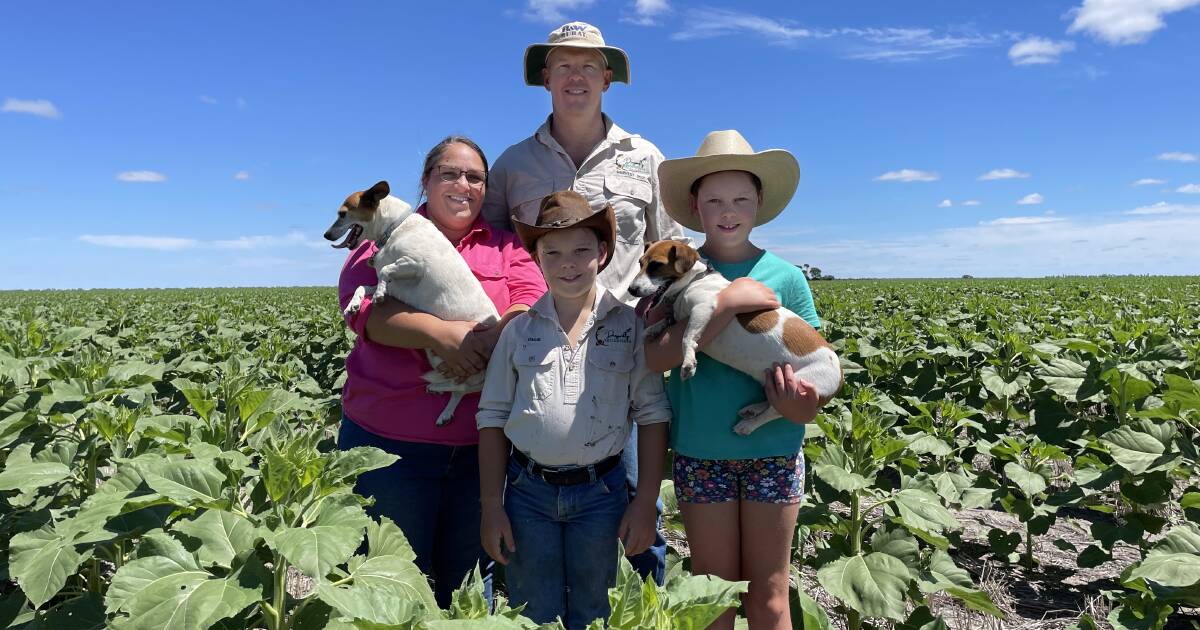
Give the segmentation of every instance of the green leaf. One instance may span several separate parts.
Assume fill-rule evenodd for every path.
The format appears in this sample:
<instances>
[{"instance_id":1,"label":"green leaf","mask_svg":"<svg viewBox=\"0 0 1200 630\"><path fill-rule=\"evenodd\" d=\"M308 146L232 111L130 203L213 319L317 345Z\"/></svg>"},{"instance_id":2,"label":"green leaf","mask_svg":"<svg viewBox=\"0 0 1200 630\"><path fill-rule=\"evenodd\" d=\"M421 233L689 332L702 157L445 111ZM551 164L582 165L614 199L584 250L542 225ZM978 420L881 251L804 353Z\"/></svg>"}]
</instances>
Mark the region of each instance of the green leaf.
<instances>
[{"instance_id":1,"label":"green leaf","mask_svg":"<svg viewBox=\"0 0 1200 630\"><path fill-rule=\"evenodd\" d=\"M930 492L913 488L908 488L893 494L895 506L904 522L908 526L939 534L948 529L960 529L961 525L949 510L944 507L937 496Z\"/></svg>"},{"instance_id":2,"label":"green leaf","mask_svg":"<svg viewBox=\"0 0 1200 630\"><path fill-rule=\"evenodd\" d=\"M415 562L416 555L403 532L392 520L383 516L379 521L371 519L367 526L368 557L395 555L407 560Z\"/></svg>"},{"instance_id":3,"label":"green leaf","mask_svg":"<svg viewBox=\"0 0 1200 630\"><path fill-rule=\"evenodd\" d=\"M870 487L871 483L863 476L832 464L817 464L813 470L816 475L835 489L844 492L849 492Z\"/></svg>"},{"instance_id":4,"label":"green leaf","mask_svg":"<svg viewBox=\"0 0 1200 630\"><path fill-rule=\"evenodd\" d=\"M1002 377L994 366L989 365L982 368L980 372L980 378L984 388L998 398L1010 398L1021 392L1024 387L1028 385L1029 376L1025 374L1020 374L1011 382Z\"/></svg>"},{"instance_id":5,"label":"green leaf","mask_svg":"<svg viewBox=\"0 0 1200 630\"><path fill-rule=\"evenodd\" d=\"M1136 475L1146 472L1160 456L1166 452L1166 442L1145 429L1146 425L1154 426L1147 421L1142 421L1137 428L1133 426L1123 426L1107 433L1099 440L1107 446L1114 460L1129 472Z\"/></svg>"},{"instance_id":6,"label":"green leaf","mask_svg":"<svg viewBox=\"0 0 1200 630\"><path fill-rule=\"evenodd\" d=\"M835 627L824 609L798 587L794 586L790 590L789 597L793 627L798 627L804 630L834 630ZM795 567L791 567L792 582L797 585L801 584L799 573Z\"/></svg>"},{"instance_id":7,"label":"green leaf","mask_svg":"<svg viewBox=\"0 0 1200 630\"><path fill-rule=\"evenodd\" d=\"M43 617L37 627L43 629L100 630L108 627L107 620L102 600L99 595L87 593L59 605Z\"/></svg>"},{"instance_id":8,"label":"green leaf","mask_svg":"<svg viewBox=\"0 0 1200 630\"><path fill-rule=\"evenodd\" d=\"M274 537L273 544L288 561L310 577L321 578L328 574L333 567L347 561L361 543L364 529L370 520L359 505L327 501L320 509L315 522L305 527L290 527L279 530Z\"/></svg>"},{"instance_id":9,"label":"green leaf","mask_svg":"<svg viewBox=\"0 0 1200 630\"><path fill-rule=\"evenodd\" d=\"M912 575L901 561L892 556L877 552L864 556L858 555L842 558L818 570L818 581L830 593L850 607L866 616L886 618L899 621L905 618L905 591Z\"/></svg>"},{"instance_id":10,"label":"green leaf","mask_svg":"<svg viewBox=\"0 0 1200 630\"><path fill-rule=\"evenodd\" d=\"M335 586L323 578L316 588L316 596L346 617L353 620L363 620L383 624L396 625L411 624L415 621L425 619L432 615L432 619L438 619L434 611L426 612L419 600L405 599L389 589L356 584L347 586Z\"/></svg>"},{"instance_id":11,"label":"green leaf","mask_svg":"<svg viewBox=\"0 0 1200 630\"><path fill-rule=\"evenodd\" d=\"M1174 587L1178 588L1187 587L1200 583L1200 555L1188 553L1163 553L1150 555L1138 566L1131 571L1129 578L1134 579L1140 578L1167 587Z\"/></svg>"},{"instance_id":12,"label":"green leaf","mask_svg":"<svg viewBox=\"0 0 1200 630\"><path fill-rule=\"evenodd\" d=\"M917 540L902 527L888 530L880 529L871 537L869 544L871 551L883 553L893 556L902 561L907 566L916 566L920 560L920 550Z\"/></svg>"},{"instance_id":13,"label":"green leaf","mask_svg":"<svg viewBox=\"0 0 1200 630\"><path fill-rule=\"evenodd\" d=\"M202 565L209 566L216 564L231 569L233 559L246 550L252 548L259 535L258 531L250 521L236 514L219 510L210 509L204 511L194 519L177 521L172 529L198 540L202 543L196 552Z\"/></svg>"},{"instance_id":14,"label":"green leaf","mask_svg":"<svg viewBox=\"0 0 1200 630\"><path fill-rule=\"evenodd\" d=\"M646 590L646 584L634 570L629 562L623 555L618 560L618 573L615 587L609 589L608 596L610 607L609 627L613 630L634 630L645 627L652 628L658 627L655 618L659 609L656 590Z\"/></svg>"},{"instance_id":15,"label":"green leaf","mask_svg":"<svg viewBox=\"0 0 1200 630\"><path fill-rule=\"evenodd\" d=\"M149 486L159 493L183 505L199 504L209 506L218 505L222 500L222 491L226 482L226 476L217 468L215 459L187 459L166 461L143 468L143 475Z\"/></svg>"},{"instance_id":16,"label":"green leaf","mask_svg":"<svg viewBox=\"0 0 1200 630\"><path fill-rule=\"evenodd\" d=\"M65 585L68 578L74 575L81 562L92 555L90 551L82 555L76 551L73 543L47 530L43 529L15 534L9 544L9 571L35 608L39 608L55 596Z\"/></svg>"},{"instance_id":17,"label":"green leaf","mask_svg":"<svg viewBox=\"0 0 1200 630\"><path fill-rule=\"evenodd\" d=\"M427 579L412 561L399 556L376 556L367 559L350 574L355 584L387 589L399 594L402 598L419 602L427 610L437 610L437 604Z\"/></svg>"},{"instance_id":18,"label":"green leaf","mask_svg":"<svg viewBox=\"0 0 1200 630\"><path fill-rule=\"evenodd\" d=\"M671 621L671 627L680 630L701 630L707 627L727 610L740 604L740 596L747 592L749 583L745 581L731 582L709 575L690 575L675 578L666 584L665 591L661 596L662 605ZM654 587L650 581L646 580L644 587Z\"/></svg>"},{"instance_id":19,"label":"green leaf","mask_svg":"<svg viewBox=\"0 0 1200 630\"><path fill-rule=\"evenodd\" d=\"M399 456L393 455L375 447L357 447L344 451L336 451L331 454L330 462L323 476L326 481L339 480L352 480L363 473L369 471L387 467L399 460Z\"/></svg>"},{"instance_id":20,"label":"green leaf","mask_svg":"<svg viewBox=\"0 0 1200 630\"><path fill-rule=\"evenodd\" d=\"M972 589L974 585L967 571L957 566L949 554L941 550L935 550L931 555L928 569L918 580L918 585L924 593L931 593L941 591L951 587L958 587Z\"/></svg>"},{"instance_id":21,"label":"green leaf","mask_svg":"<svg viewBox=\"0 0 1200 630\"><path fill-rule=\"evenodd\" d=\"M1007 477L1021 489L1027 497L1033 497L1045 491L1048 486L1048 479L1037 471L1032 471L1016 462L1009 462L1004 465L1003 470Z\"/></svg>"},{"instance_id":22,"label":"green leaf","mask_svg":"<svg viewBox=\"0 0 1200 630\"><path fill-rule=\"evenodd\" d=\"M1053 358L1037 372L1038 378L1045 382L1050 389L1067 400L1075 401L1079 400L1078 393L1087 375L1086 367L1076 362L1062 358Z\"/></svg>"},{"instance_id":23,"label":"green leaf","mask_svg":"<svg viewBox=\"0 0 1200 630\"><path fill-rule=\"evenodd\" d=\"M935 617L927 606L920 606L915 609L903 623L896 626L896 630L950 630L949 627L941 617Z\"/></svg>"},{"instance_id":24,"label":"green leaf","mask_svg":"<svg viewBox=\"0 0 1200 630\"><path fill-rule=\"evenodd\" d=\"M185 570L158 557L136 559L124 567L114 576L112 588L116 588L122 570L134 567L127 575L137 574L140 588L122 609L130 612L129 619L120 627L134 630L198 630L208 628L215 622L235 614L261 599L261 591L244 587L229 579L216 579L206 572Z\"/></svg>"},{"instance_id":25,"label":"green leaf","mask_svg":"<svg viewBox=\"0 0 1200 630\"><path fill-rule=\"evenodd\" d=\"M18 463L10 462L0 474L0 491L21 490L25 492L52 485L70 476L70 471L67 466L60 463L42 463L38 462Z\"/></svg>"}]
</instances>

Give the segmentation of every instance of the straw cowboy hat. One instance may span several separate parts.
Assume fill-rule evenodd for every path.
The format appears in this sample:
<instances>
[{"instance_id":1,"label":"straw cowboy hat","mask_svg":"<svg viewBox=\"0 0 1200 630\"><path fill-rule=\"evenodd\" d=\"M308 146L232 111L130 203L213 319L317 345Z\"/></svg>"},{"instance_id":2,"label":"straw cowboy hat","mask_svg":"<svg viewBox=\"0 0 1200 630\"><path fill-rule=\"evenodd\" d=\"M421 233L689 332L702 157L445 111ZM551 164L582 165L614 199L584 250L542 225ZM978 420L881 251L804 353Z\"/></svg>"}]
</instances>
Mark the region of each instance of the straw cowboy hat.
<instances>
[{"instance_id":1,"label":"straw cowboy hat","mask_svg":"<svg viewBox=\"0 0 1200 630\"><path fill-rule=\"evenodd\" d=\"M512 220L514 228L523 246L532 254L536 252L536 242L543 236L552 231L570 228L591 228L597 230L601 241L606 244L607 258L598 268L602 271L612 259L614 252L616 226L615 213L611 205L606 204L601 210L593 211L588 202L582 195L571 190L565 190L552 193L543 198L536 221L532 224L521 222L513 215Z\"/></svg>"},{"instance_id":2,"label":"straw cowboy hat","mask_svg":"<svg viewBox=\"0 0 1200 630\"><path fill-rule=\"evenodd\" d=\"M762 182L762 203L756 215L755 226L761 225L775 218L789 203L798 185L800 174L798 162L790 152L780 149L772 149L756 152L737 130L725 130L708 133L695 156L662 161L658 170L661 200L668 214L680 224L695 231L703 231L699 217L693 213L690 197L692 184L698 179L715 172L733 170L751 172Z\"/></svg>"},{"instance_id":3,"label":"straw cowboy hat","mask_svg":"<svg viewBox=\"0 0 1200 630\"><path fill-rule=\"evenodd\" d=\"M571 22L556 29L549 34L547 43L530 45L525 52L524 58L525 80L526 85L535 86L543 86L542 70L545 66L548 54L554 47L569 47L599 50L605 58L608 68L612 70L612 80L629 84L629 62L627 54L622 49L606 46L599 28L583 22Z\"/></svg>"}]
</instances>

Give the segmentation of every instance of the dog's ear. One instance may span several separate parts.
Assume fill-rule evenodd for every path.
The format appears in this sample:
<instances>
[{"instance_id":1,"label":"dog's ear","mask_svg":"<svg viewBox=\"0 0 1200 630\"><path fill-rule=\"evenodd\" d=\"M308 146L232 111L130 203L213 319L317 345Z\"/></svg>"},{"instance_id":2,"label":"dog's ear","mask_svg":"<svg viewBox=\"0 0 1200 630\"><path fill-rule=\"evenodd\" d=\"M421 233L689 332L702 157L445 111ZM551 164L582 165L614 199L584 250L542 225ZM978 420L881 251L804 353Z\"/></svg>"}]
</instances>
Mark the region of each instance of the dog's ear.
<instances>
[{"instance_id":1,"label":"dog's ear","mask_svg":"<svg viewBox=\"0 0 1200 630\"><path fill-rule=\"evenodd\" d=\"M673 244L670 249L669 259L669 263L673 265L677 273L681 275L685 273L694 266L698 259L698 255L694 249L683 244Z\"/></svg>"},{"instance_id":2,"label":"dog's ear","mask_svg":"<svg viewBox=\"0 0 1200 630\"><path fill-rule=\"evenodd\" d=\"M373 202L373 205L378 205L379 202L390 194L390 186L386 180L381 180L364 192L364 198Z\"/></svg>"}]
</instances>

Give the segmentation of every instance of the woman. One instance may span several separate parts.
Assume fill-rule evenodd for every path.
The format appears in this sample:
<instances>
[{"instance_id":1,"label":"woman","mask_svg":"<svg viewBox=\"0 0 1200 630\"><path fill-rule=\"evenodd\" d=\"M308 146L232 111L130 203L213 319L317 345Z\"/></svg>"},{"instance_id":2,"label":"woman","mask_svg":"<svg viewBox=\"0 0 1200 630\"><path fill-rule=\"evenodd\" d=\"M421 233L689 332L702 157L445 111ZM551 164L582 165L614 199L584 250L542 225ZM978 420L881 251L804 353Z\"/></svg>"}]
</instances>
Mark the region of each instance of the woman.
<instances>
[{"instance_id":1,"label":"woman","mask_svg":"<svg viewBox=\"0 0 1200 630\"><path fill-rule=\"evenodd\" d=\"M366 303L345 322L359 336L346 361L347 377L343 392L343 418L337 443L342 450L369 445L402 457L393 466L360 475L355 491L376 501L369 510L373 516L391 518L404 532L415 552L417 566L432 579L439 606L448 607L452 593L477 563L487 566L478 535L480 520L477 413L479 394L465 396L448 425L434 425L450 394L429 394L421 375L431 368L424 351L429 349L445 360L444 372L461 379L483 370L505 324L530 306L547 290L540 272L514 234L493 229L479 217L487 179L487 160L478 146L468 138L451 135L429 150L422 172L421 189L426 201L417 211L429 218L458 250L502 315L498 325L478 330L475 322L444 321L391 299ZM367 263L377 248L373 242L364 242L351 252L341 272L339 284L340 303L344 309L358 286L376 284L376 271Z\"/></svg>"}]
</instances>

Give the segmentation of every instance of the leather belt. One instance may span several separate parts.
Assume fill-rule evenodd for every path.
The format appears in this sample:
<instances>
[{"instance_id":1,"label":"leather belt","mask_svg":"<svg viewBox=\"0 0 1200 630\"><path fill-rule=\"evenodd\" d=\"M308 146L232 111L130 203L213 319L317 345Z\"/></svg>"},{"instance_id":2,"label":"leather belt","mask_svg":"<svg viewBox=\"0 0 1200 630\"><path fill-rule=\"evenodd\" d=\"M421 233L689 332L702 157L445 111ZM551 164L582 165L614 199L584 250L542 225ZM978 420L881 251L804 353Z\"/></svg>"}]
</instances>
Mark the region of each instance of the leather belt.
<instances>
[{"instance_id":1,"label":"leather belt","mask_svg":"<svg viewBox=\"0 0 1200 630\"><path fill-rule=\"evenodd\" d=\"M572 467L548 467L537 463L520 451L514 448L512 452L512 457L518 465L531 474L553 485L575 485L583 483L594 482L615 468L621 461L620 454L610 456L598 462L584 466Z\"/></svg>"}]
</instances>

